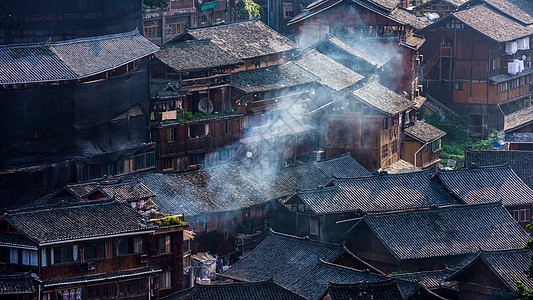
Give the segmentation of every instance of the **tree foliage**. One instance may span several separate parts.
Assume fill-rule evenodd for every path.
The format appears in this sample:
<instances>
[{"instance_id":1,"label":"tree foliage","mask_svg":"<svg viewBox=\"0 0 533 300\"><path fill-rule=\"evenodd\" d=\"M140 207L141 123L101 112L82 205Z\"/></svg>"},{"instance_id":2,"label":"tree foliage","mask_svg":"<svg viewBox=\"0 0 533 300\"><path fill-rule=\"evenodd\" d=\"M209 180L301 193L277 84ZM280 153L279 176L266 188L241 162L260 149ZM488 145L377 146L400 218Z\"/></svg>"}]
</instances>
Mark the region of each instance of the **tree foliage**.
<instances>
[{"instance_id":1,"label":"tree foliage","mask_svg":"<svg viewBox=\"0 0 533 300\"><path fill-rule=\"evenodd\" d=\"M153 9L160 8L164 9L168 8L169 4L169 1L167 0L144 0L143 3L143 9Z\"/></svg>"},{"instance_id":2,"label":"tree foliage","mask_svg":"<svg viewBox=\"0 0 533 300\"><path fill-rule=\"evenodd\" d=\"M518 281L515 283L517 288L516 291L520 298L520 299L527 300L533 300L533 289L530 289L525 286L522 282ZM524 272L528 278L532 278L533 280L533 256L527 270L524 270ZM526 247L525 245L524 249L533 249L533 239L532 241L531 239L526 242ZM532 222L527 225L529 229L533 228L533 222Z\"/></svg>"},{"instance_id":3,"label":"tree foliage","mask_svg":"<svg viewBox=\"0 0 533 300\"><path fill-rule=\"evenodd\" d=\"M260 18L263 12L261 6L253 1L254 0L242 0L237 4L236 9L236 11L237 19L242 20L252 19L256 17L256 16Z\"/></svg>"}]
</instances>

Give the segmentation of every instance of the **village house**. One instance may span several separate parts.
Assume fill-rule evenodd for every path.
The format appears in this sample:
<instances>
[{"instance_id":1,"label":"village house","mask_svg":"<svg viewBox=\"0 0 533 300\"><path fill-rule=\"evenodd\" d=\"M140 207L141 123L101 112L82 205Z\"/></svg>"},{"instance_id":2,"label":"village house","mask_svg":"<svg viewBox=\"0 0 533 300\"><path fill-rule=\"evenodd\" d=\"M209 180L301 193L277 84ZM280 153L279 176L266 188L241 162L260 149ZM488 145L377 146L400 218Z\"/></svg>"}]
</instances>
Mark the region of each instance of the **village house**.
<instances>
[{"instance_id":1,"label":"village house","mask_svg":"<svg viewBox=\"0 0 533 300\"><path fill-rule=\"evenodd\" d=\"M533 189L533 172L530 171L533 169L533 151L507 151L485 150L474 150L467 148L465 151L465 160L464 165L468 167L474 165L479 167L492 166L499 166L508 164L516 175L527 185Z\"/></svg>"},{"instance_id":2,"label":"village house","mask_svg":"<svg viewBox=\"0 0 533 300\"><path fill-rule=\"evenodd\" d=\"M451 194L467 204L474 204L496 202L500 201L513 217L526 231L531 231L525 227L530 223L532 214L533 202L533 190L524 183L513 171L507 164L502 166L480 167L472 166L468 169L461 169L449 171L437 171L436 180Z\"/></svg>"},{"instance_id":3,"label":"village house","mask_svg":"<svg viewBox=\"0 0 533 300\"><path fill-rule=\"evenodd\" d=\"M243 113L236 113L236 106L231 99L231 70L244 62L217 47L210 39L167 43L155 54L151 64L151 75L153 116L151 124L152 139L156 144L157 169L163 171L174 170L181 171L226 161L235 154L235 143L241 136L243 128Z\"/></svg>"},{"instance_id":4,"label":"village house","mask_svg":"<svg viewBox=\"0 0 533 300\"><path fill-rule=\"evenodd\" d=\"M449 268L441 270L431 271L415 272L411 273L391 274L392 277L404 280L406 281L417 282L425 288L430 291L446 299L458 299L458 290L456 281L450 281L448 278L458 270L453 270Z\"/></svg>"},{"instance_id":5,"label":"village house","mask_svg":"<svg viewBox=\"0 0 533 300\"><path fill-rule=\"evenodd\" d=\"M417 32L424 35L426 41L419 51L425 64L421 74L425 82L427 95L439 101L457 113L470 115L470 124L469 131L473 136L489 137L493 129L500 130L504 129L504 116L526 106L530 98L531 51L530 40L532 33L533 16L529 14L533 6L528 1L502 1L487 1L457 11Z\"/></svg>"},{"instance_id":6,"label":"village house","mask_svg":"<svg viewBox=\"0 0 533 300\"><path fill-rule=\"evenodd\" d=\"M349 237L347 235L355 221L362 219L365 214L428 208L432 206L442 206L461 203L454 198L450 196L436 183L430 180L436 172L430 170L418 172L401 174L339 179L334 178L328 186L312 190L298 191L279 206L274 216L274 229L280 231L300 236L305 236L322 241L331 242L341 242Z\"/></svg>"},{"instance_id":7,"label":"village house","mask_svg":"<svg viewBox=\"0 0 533 300\"><path fill-rule=\"evenodd\" d=\"M504 141L509 144L508 149L513 151L518 150L526 150L533 151L533 106L529 106L519 110L504 117L504 132L505 134Z\"/></svg>"},{"instance_id":8,"label":"village house","mask_svg":"<svg viewBox=\"0 0 533 300\"><path fill-rule=\"evenodd\" d=\"M470 261L472 256L481 249L490 251L497 250L522 249L529 236L509 214L505 208L499 203L451 206L443 207L432 206L428 209L365 215L354 227L346 242L346 246L357 256L385 272L394 272L400 270L410 272L433 270L441 270L448 266L454 268L461 266ZM483 222L479 222L479 216L483 216Z\"/></svg>"},{"instance_id":9,"label":"village house","mask_svg":"<svg viewBox=\"0 0 533 300\"><path fill-rule=\"evenodd\" d=\"M320 300L338 300L343 299L364 300L370 295L372 299L410 299L408 300L423 299L427 300L436 299L445 299L429 291L422 288L414 291L414 293L408 296L403 295L399 284L396 280L391 278L380 282L364 282L344 283L330 282L327 291Z\"/></svg>"},{"instance_id":10,"label":"village house","mask_svg":"<svg viewBox=\"0 0 533 300\"><path fill-rule=\"evenodd\" d=\"M480 251L474 260L453 275L449 277L449 280L458 281L459 293L459 299L486 299L491 295L500 295L493 298L502 300L507 293L509 299L519 299L516 294L516 282L520 281L529 289L533 288L533 281L526 275L524 271L529 269L529 265L533 254L533 250L516 249L518 250L488 251Z\"/></svg>"},{"instance_id":11,"label":"village house","mask_svg":"<svg viewBox=\"0 0 533 300\"><path fill-rule=\"evenodd\" d=\"M165 8L147 8L143 10L142 16L143 20L144 36L149 40L158 45L164 44L182 32L186 29L209 26L221 23L235 21L235 0L212 0L203 2L192 0L168 0L168 6Z\"/></svg>"},{"instance_id":12,"label":"village house","mask_svg":"<svg viewBox=\"0 0 533 300\"><path fill-rule=\"evenodd\" d=\"M286 0L282 1L270 0L254 0L254 2L260 5L263 9L263 13L261 16L262 21L275 30L286 36L292 38L295 33L295 28L287 23L308 6L314 0Z\"/></svg>"},{"instance_id":13,"label":"village house","mask_svg":"<svg viewBox=\"0 0 533 300\"><path fill-rule=\"evenodd\" d=\"M402 95L398 94L377 82L373 81L354 91L344 98L325 108L327 112L325 118L327 143L325 147L327 158L349 152L365 169L379 169L392 164L400 159L403 143L402 134L407 111L413 111L415 103Z\"/></svg>"},{"instance_id":14,"label":"village house","mask_svg":"<svg viewBox=\"0 0 533 300\"><path fill-rule=\"evenodd\" d=\"M287 57L291 56L297 48L296 44L289 39L283 36L256 18L251 20L237 21L225 24L216 25L203 28L196 28L187 30L175 37L171 42L176 42L193 39L197 40L210 39L212 42L223 50L237 58L244 61L243 65L233 71L233 72L271 66L280 64L286 61Z\"/></svg>"},{"instance_id":15,"label":"village house","mask_svg":"<svg viewBox=\"0 0 533 300\"><path fill-rule=\"evenodd\" d=\"M38 288L36 287L38 283L38 279L34 277L28 272L24 273L8 274L0 274L0 298L8 300L33 300L38 298L37 293Z\"/></svg>"},{"instance_id":16,"label":"village house","mask_svg":"<svg viewBox=\"0 0 533 300\"><path fill-rule=\"evenodd\" d=\"M423 169L434 168L440 160L439 158L442 147L441 140L447 133L439 129L424 121L419 121L405 128L404 133L404 138L405 138L402 158L406 161L413 164L415 166Z\"/></svg>"},{"instance_id":17,"label":"village house","mask_svg":"<svg viewBox=\"0 0 533 300\"><path fill-rule=\"evenodd\" d=\"M159 49L135 30L130 32L55 42L43 42L36 44L5 45L0 47L0 69L5 70L0 81L0 91L1 123L4 129L0 135L2 175L2 207L12 207L16 203L20 205L42 196L67 183L130 173L153 168L152 156L156 153L149 142L148 119L148 57Z\"/></svg>"},{"instance_id":18,"label":"village house","mask_svg":"<svg viewBox=\"0 0 533 300\"><path fill-rule=\"evenodd\" d=\"M2 236L0 243L2 265L16 272L33 272L39 277L39 298L44 299L55 299L57 295L90 299L110 298L116 295L145 298L151 296L164 296L183 289L183 271L182 230L188 226L182 221L176 223L159 226L147 221L127 204L109 200L97 200L76 203L74 196L70 202L64 198L59 203L14 211L3 215L0 221Z\"/></svg>"},{"instance_id":19,"label":"village house","mask_svg":"<svg viewBox=\"0 0 533 300\"><path fill-rule=\"evenodd\" d=\"M468 0L432 0L419 4L412 9L422 15L426 15L434 13L438 14L437 21L439 18L443 18L459 9L462 5L468 2Z\"/></svg>"}]
</instances>

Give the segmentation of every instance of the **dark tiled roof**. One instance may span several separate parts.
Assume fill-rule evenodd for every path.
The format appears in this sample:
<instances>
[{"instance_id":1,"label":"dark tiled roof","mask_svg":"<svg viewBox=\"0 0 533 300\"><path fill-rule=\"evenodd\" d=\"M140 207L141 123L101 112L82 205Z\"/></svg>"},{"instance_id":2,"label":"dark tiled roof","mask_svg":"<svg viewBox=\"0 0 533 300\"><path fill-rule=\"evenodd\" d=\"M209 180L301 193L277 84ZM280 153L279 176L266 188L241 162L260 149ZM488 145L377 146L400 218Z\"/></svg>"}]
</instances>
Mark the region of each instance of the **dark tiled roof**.
<instances>
[{"instance_id":1,"label":"dark tiled roof","mask_svg":"<svg viewBox=\"0 0 533 300\"><path fill-rule=\"evenodd\" d=\"M184 96L187 92L188 91L182 91L173 86L171 82L163 82L153 81L153 79L150 83L150 97L153 99L165 99L176 98L180 96Z\"/></svg>"},{"instance_id":2,"label":"dark tiled roof","mask_svg":"<svg viewBox=\"0 0 533 300\"><path fill-rule=\"evenodd\" d=\"M484 5L478 5L467 9L455 12L453 15L459 20L463 22L467 25L478 31L482 34L498 42L504 42L513 40L533 34L533 26L525 26L494 10Z\"/></svg>"},{"instance_id":3,"label":"dark tiled roof","mask_svg":"<svg viewBox=\"0 0 533 300\"><path fill-rule=\"evenodd\" d=\"M38 244L31 240L27 237L23 235L19 234L1 233L0 234L0 245L4 246L13 247L31 248L37 250Z\"/></svg>"},{"instance_id":4,"label":"dark tiled roof","mask_svg":"<svg viewBox=\"0 0 533 300\"><path fill-rule=\"evenodd\" d=\"M526 185L513 171L508 165L495 167L483 167L467 169L462 169L450 171L438 171L438 177L445 187L463 201L468 204L475 204L501 201L505 206L510 205L533 204L533 190Z\"/></svg>"},{"instance_id":5,"label":"dark tiled roof","mask_svg":"<svg viewBox=\"0 0 533 300\"><path fill-rule=\"evenodd\" d=\"M329 42L341 49L354 56L364 60L370 64L379 68L384 65L392 59L392 57L388 51L376 51L376 47L367 42L365 39L352 34L339 33L335 35L328 38Z\"/></svg>"},{"instance_id":6,"label":"dark tiled roof","mask_svg":"<svg viewBox=\"0 0 533 300\"><path fill-rule=\"evenodd\" d=\"M467 149L465 152L465 166L470 166L474 163L478 166L494 166L508 164L515 173L531 188L533 188L533 151L496 151L492 150L476 151Z\"/></svg>"},{"instance_id":7,"label":"dark tiled roof","mask_svg":"<svg viewBox=\"0 0 533 300\"><path fill-rule=\"evenodd\" d=\"M379 212L428 207L432 205L446 205L459 203L451 197L437 184L431 181L435 171L428 170L419 172L346 179L332 179L335 186L309 191L301 191L297 192L298 197L312 209L315 213L320 214L355 211L372 212Z\"/></svg>"},{"instance_id":8,"label":"dark tiled roof","mask_svg":"<svg viewBox=\"0 0 533 300\"><path fill-rule=\"evenodd\" d=\"M340 156L322 160L314 163L314 165L323 171L326 175L330 175L333 177L341 178L371 176L371 173L362 166L356 161L353 158L349 153L340 155Z\"/></svg>"},{"instance_id":9,"label":"dark tiled roof","mask_svg":"<svg viewBox=\"0 0 533 300\"><path fill-rule=\"evenodd\" d=\"M486 0L484 1L498 10L511 17L526 25L533 24L533 5L530 1L524 0Z\"/></svg>"},{"instance_id":10,"label":"dark tiled roof","mask_svg":"<svg viewBox=\"0 0 533 300\"><path fill-rule=\"evenodd\" d=\"M506 133L504 137L504 141L506 142L513 143L533 143L533 133L523 133L517 132L515 133Z\"/></svg>"},{"instance_id":11,"label":"dark tiled roof","mask_svg":"<svg viewBox=\"0 0 533 300\"><path fill-rule=\"evenodd\" d=\"M375 81L367 84L363 87L354 91L353 94L356 98L387 114L394 115L405 111L414 106L414 102L382 85L379 82Z\"/></svg>"},{"instance_id":12,"label":"dark tiled roof","mask_svg":"<svg viewBox=\"0 0 533 300\"><path fill-rule=\"evenodd\" d=\"M33 210L9 213L4 216L7 221L32 240L40 244L45 244L84 238L105 236L115 234L140 231L153 230L155 227L149 223L126 203L120 203L113 201L102 202L61 207L38 209Z\"/></svg>"},{"instance_id":13,"label":"dark tiled roof","mask_svg":"<svg viewBox=\"0 0 533 300\"><path fill-rule=\"evenodd\" d=\"M72 80L76 80L98 74L121 66L133 61L147 56L157 51L158 47L146 39L136 30L126 33L77 39L45 44L12 45L0 46L0 67L3 71L0 75L0 84L10 84Z\"/></svg>"},{"instance_id":14,"label":"dark tiled roof","mask_svg":"<svg viewBox=\"0 0 533 300\"><path fill-rule=\"evenodd\" d=\"M232 266L226 271L222 273L222 276L242 281L263 281L272 278L276 282L286 287L302 276L305 273L313 268L318 262L320 258L327 262L331 262L341 255L344 251L343 246L314 241L307 238L303 238L277 233L271 233L264 241L243 258Z\"/></svg>"},{"instance_id":15,"label":"dark tiled roof","mask_svg":"<svg viewBox=\"0 0 533 300\"><path fill-rule=\"evenodd\" d=\"M210 40L192 40L178 43L174 43L162 45L160 49L155 55L155 57L173 69L177 71L197 70L234 65L243 63L243 61L228 53L217 46Z\"/></svg>"},{"instance_id":16,"label":"dark tiled roof","mask_svg":"<svg viewBox=\"0 0 533 300\"><path fill-rule=\"evenodd\" d=\"M231 54L240 59L245 59L274 54L294 50L297 48L296 44L287 38L277 32L259 20L250 20L231 23L223 25L218 25L204 28L190 29L188 31L193 37L200 40L205 39L211 39L211 41L223 50Z\"/></svg>"},{"instance_id":17,"label":"dark tiled roof","mask_svg":"<svg viewBox=\"0 0 533 300\"><path fill-rule=\"evenodd\" d=\"M163 213L174 214L183 214L187 216L193 216L198 214L236 210L264 203L279 198L289 196L298 189L309 189L328 184L331 178L325 175L322 171L312 164L306 164L301 166L278 169L260 166L259 164L246 161L239 161L231 163L186 173L147 173L139 175L139 180L157 195L152 200Z\"/></svg>"},{"instance_id":18,"label":"dark tiled roof","mask_svg":"<svg viewBox=\"0 0 533 300\"><path fill-rule=\"evenodd\" d=\"M292 62L289 62L284 64L238 72L232 75L232 86L247 93L266 91L287 88L319 81L319 77L314 75Z\"/></svg>"},{"instance_id":19,"label":"dark tiled roof","mask_svg":"<svg viewBox=\"0 0 533 300\"><path fill-rule=\"evenodd\" d=\"M410 126L405 129L405 134L420 141L424 143L431 142L440 138L447 134L443 131L424 121L420 121Z\"/></svg>"},{"instance_id":20,"label":"dark tiled roof","mask_svg":"<svg viewBox=\"0 0 533 300\"><path fill-rule=\"evenodd\" d=\"M332 300L342 299L363 300L399 300L404 299L402 296L398 286L393 280L388 280L383 282L378 282L366 283L366 282L346 284L338 283L331 283L328 289L328 293Z\"/></svg>"},{"instance_id":21,"label":"dark tiled roof","mask_svg":"<svg viewBox=\"0 0 533 300\"><path fill-rule=\"evenodd\" d=\"M288 22L288 25L292 25L308 18L319 13L328 9L344 1L345 0L317 0L308 5L305 9L301 11L301 13L296 16Z\"/></svg>"},{"instance_id":22,"label":"dark tiled roof","mask_svg":"<svg viewBox=\"0 0 533 300\"><path fill-rule=\"evenodd\" d=\"M529 74L533 73L533 69L526 67L525 66L524 70L515 74L511 74L507 73L495 75L496 76L488 77L491 82L496 84L508 81L522 77Z\"/></svg>"},{"instance_id":23,"label":"dark tiled roof","mask_svg":"<svg viewBox=\"0 0 533 300\"><path fill-rule=\"evenodd\" d=\"M533 122L533 105L531 105L526 108L519 110L504 117L504 131L506 132L511 131L518 128Z\"/></svg>"},{"instance_id":24,"label":"dark tiled roof","mask_svg":"<svg viewBox=\"0 0 533 300\"><path fill-rule=\"evenodd\" d=\"M397 7L400 3L400 1L398 0L366 0L369 2L376 4L385 8L389 10L391 10Z\"/></svg>"},{"instance_id":25,"label":"dark tiled roof","mask_svg":"<svg viewBox=\"0 0 533 300\"><path fill-rule=\"evenodd\" d=\"M414 172L422 170L410 163L400 159L396 162L382 169L382 171L384 171L388 173L389 174L396 174Z\"/></svg>"},{"instance_id":26,"label":"dark tiled roof","mask_svg":"<svg viewBox=\"0 0 533 300\"><path fill-rule=\"evenodd\" d=\"M67 285L94 282L124 278L153 274L154 273L161 272L161 268L155 264L151 264L149 267L112 272L78 277L74 277L52 280L47 280L43 281L43 287L49 287Z\"/></svg>"},{"instance_id":27,"label":"dark tiled roof","mask_svg":"<svg viewBox=\"0 0 533 300\"><path fill-rule=\"evenodd\" d=\"M312 49L302 54L300 58L293 61L294 63L320 78L320 83L334 91L340 91L354 85L365 77L357 73L326 56L322 54L315 49Z\"/></svg>"},{"instance_id":28,"label":"dark tiled roof","mask_svg":"<svg viewBox=\"0 0 533 300\"><path fill-rule=\"evenodd\" d=\"M384 275L375 274L365 270L366 271L357 270L347 267L325 262L321 260L314 267L290 284L288 288L304 296L309 299L319 299L327 290L329 282L342 283L373 282L381 282L390 279L391 277ZM401 280L397 280L402 295L406 298L411 295L418 288L418 284L412 282Z\"/></svg>"},{"instance_id":29,"label":"dark tiled roof","mask_svg":"<svg viewBox=\"0 0 533 300\"><path fill-rule=\"evenodd\" d=\"M378 238L398 260L427 258L431 257L448 256L475 253L481 249L488 250L516 249L524 247L525 243L529 236L516 222L501 204L468 205L412 211L374 215L366 215L363 220L371 229ZM482 215L483 221L479 222Z\"/></svg>"},{"instance_id":30,"label":"dark tiled roof","mask_svg":"<svg viewBox=\"0 0 533 300\"><path fill-rule=\"evenodd\" d=\"M261 300L265 299L280 300L304 300L307 299L279 285L271 280L266 281L237 283L214 285L200 285L196 284L193 288L188 289L162 299L169 300L205 300L209 299L232 300Z\"/></svg>"},{"instance_id":31,"label":"dark tiled roof","mask_svg":"<svg viewBox=\"0 0 533 300\"><path fill-rule=\"evenodd\" d=\"M157 195L142 183L135 179L122 182L108 182L104 181L67 185L67 188L80 198L96 189L100 189L110 197L114 198L118 201L130 201L142 199L146 199Z\"/></svg>"},{"instance_id":32,"label":"dark tiled roof","mask_svg":"<svg viewBox=\"0 0 533 300\"><path fill-rule=\"evenodd\" d=\"M469 264L448 278L451 280L457 280L459 275L467 271L475 263L482 260L512 292L516 289L515 281L521 281L528 288L533 288L533 280L527 277L524 271L528 269L533 255L533 250L515 249L517 250L493 251L483 251Z\"/></svg>"},{"instance_id":33,"label":"dark tiled roof","mask_svg":"<svg viewBox=\"0 0 533 300\"><path fill-rule=\"evenodd\" d=\"M30 273L23 273L25 274L0 275L0 295L14 295L33 294L35 291L33 283L33 279Z\"/></svg>"},{"instance_id":34,"label":"dark tiled roof","mask_svg":"<svg viewBox=\"0 0 533 300\"><path fill-rule=\"evenodd\" d=\"M423 286L428 289L432 289L442 287L444 286L449 287L453 286L456 283L447 281L448 277L449 277L456 272L448 268L443 270L429 271L411 273L407 273L395 275L391 275L396 278L411 282L419 282Z\"/></svg>"}]
</instances>

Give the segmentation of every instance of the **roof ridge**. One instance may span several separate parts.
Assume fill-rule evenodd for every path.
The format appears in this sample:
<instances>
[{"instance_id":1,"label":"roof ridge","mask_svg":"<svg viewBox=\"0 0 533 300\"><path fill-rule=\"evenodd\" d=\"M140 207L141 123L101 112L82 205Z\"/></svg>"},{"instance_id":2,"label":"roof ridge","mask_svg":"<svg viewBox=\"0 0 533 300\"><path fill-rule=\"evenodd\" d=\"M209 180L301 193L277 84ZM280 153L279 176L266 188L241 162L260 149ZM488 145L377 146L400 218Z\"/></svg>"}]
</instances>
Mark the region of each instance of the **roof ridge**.
<instances>
[{"instance_id":1,"label":"roof ridge","mask_svg":"<svg viewBox=\"0 0 533 300\"><path fill-rule=\"evenodd\" d=\"M43 207L28 208L22 211L14 211L6 214L9 215L18 215L32 213L48 211L52 210L65 209L78 208L83 207L103 205L112 204L123 204L118 202L113 199L104 199L106 200L85 201L81 202L71 203L67 206L62 206L56 207L58 206L51 207L47 206Z\"/></svg>"},{"instance_id":2,"label":"roof ridge","mask_svg":"<svg viewBox=\"0 0 533 300\"><path fill-rule=\"evenodd\" d=\"M507 163L499 165L478 166L474 168L462 168L451 170L437 170L436 173L439 174L447 173L460 172L464 172L480 170L487 169L507 169L512 170L508 162Z\"/></svg>"},{"instance_id":3,"label":"roof ridge","mask_svg":"<svg viewBox=\"0 0 533 300\"><path fill-rule=\"evenodd\" d=\"M376 175L357 177L346 177L338 178L336 177L332 178L332 181L343 181L341 180L349 181L354 180L354 181L358 179L360 180L364 180L377 178L394 177L398 177L407 176L418 175L426 173L430 173L434 174L436 170L430 169L426 169L428 170L420 170L411 172L401 173L390 174Z\"/></svg>"},{"instance_id":4,"label":"roof ridge","mask_svg":"<svg viewBox=\"0 0 533 300\"><path fill-rule=\"evenodd\" d=\"M319 258L319 261L317 265L315 265L315 267L321 264L327 265L328 266L346 270L353 271L361 273L366 273L370 274L374 276L388 278L392 278L390 275L386 274L380 274L372 273L369 269L368 271L357 269L356 269L352 267L341 265L336 264L332 262L328 262L323 260L324 259Z\"/></svg>"},{"instance_id":5,"label":"roof ridge","mask_svg":"<svg viewBox=\"0 0 533 300\"><path fill-rule=\"evenodd\" d=\"M392 215L396 215L414 213L419 213L417 214L425 213L433 211L444 211L460 209L467 208L487 206L502 207L501 200L496 202L481 203L473 204L453 204L441 206L431 206L414 210L393 211L389 211L377 213L368 213L363 216L363 219L384 217Z\"/></svg>"},{"instance_id":6,"label":"roof ridge","mask_svg":"<svg viewBox=\"0 0 533 300\"><path fill-rule=\"evenodd\" d=\"M188 32L199 31L207 29L223 27L231 26L246 23L254 23L261 20L257 17L253 17L255 18L244 20L238 20L230 22L226 22L212 25L203 27L192 28L188 28Z\"/></svg>"},{"instance_id":7,"label":"roof ridge","mask_svg":"<svg viewBox=\"0 0 533 300\"><path fill-rule=\"evenodd\" d=\"M340 244L325 242L314 240L310 238L307 236L301 237L280 232L277 232L270 228L270 232L269 236L272 235L280 236L281 237L288 238L296 240L305 241L313 243L331 247L337 247L343 249L345 248Z\"/></svg>"},{"instance_id":8,"label":"roof ridge","mask_svg":"<svg viewBox=\"0 0 533 300\"><path fill-rule=\"evenodd\" d=\"M131 36L139 34L139 31L137 27L136 29L132 31L113 34L104 35L88 37L85 37L73 39L54 42L53 42L49 45L53 46L60 45L64 45L78 43L89 41L105 40L108 39L118 38Z\"/></svg>"}]
</instances>

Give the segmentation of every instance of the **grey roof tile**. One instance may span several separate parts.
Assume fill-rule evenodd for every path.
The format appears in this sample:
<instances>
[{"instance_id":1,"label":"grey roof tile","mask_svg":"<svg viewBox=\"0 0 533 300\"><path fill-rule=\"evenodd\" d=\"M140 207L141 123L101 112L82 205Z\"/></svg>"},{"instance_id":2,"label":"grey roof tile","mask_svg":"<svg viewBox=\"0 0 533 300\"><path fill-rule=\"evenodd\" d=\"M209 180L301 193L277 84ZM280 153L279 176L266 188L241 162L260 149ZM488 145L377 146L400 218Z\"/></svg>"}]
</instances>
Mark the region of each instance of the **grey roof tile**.
<instances>
[{"instance_id":1,"label":"grey roof tile","mask_svg":"<svg viewBox=\"0 0 533 300\"><path fill-rule=\"evenodd\" d=\"M420 141L424 143L431 142L440 138L447 134L443 131L424 121L420 121L404 129L405 134Z\"/></svg>"},{"instance_id":2,"label":"grey roof tile","mask_svg":"<svg viewBox=\"0 0 533 300\"><path fill-rule=\"evenodd\" d=\"M208 39L206 40L193 40L162 45L160 49L155 55L155 57L173 69L177 71L197 70L235 65L244 63L243 61L223 50Z\"/></svg>"},{"instance_id":3,"label":"grey roof tile","mask_svg":"<svg viewBox=\"0 0 533 300\"><path fill-rule=\"evenodd\" d=\"M12 84L55 81L76 80L98 74L121 66L156 52L159 48L146 39L137 30L125 33L55 42L48 44L8 45L0 46L0 69L4 71L0 73L0 84Z\"/></svg>"},{"instance_id":4,"label":"grey roof tile","mask_svg":"<svg viewBox=\"0 0 533 300\"><path fill-rule=\"evenodd\" d=\"M78 197L81 197L97 189L101 190L110 197L122 202L127 201L131 201L150 198L156 196L155 193L142 183L135 179L130 180L114 182L116 181L108 181L92 182L67 185L66 187Z\"/></svg>"},{"instance_id":5,"label":"grey roof tile","mask_svg":"<svg viewBox=\"0 0 533 300\"><path fill-rule=\"evenodd\" d=\"M504 137L504 141L506 142L513 143L533 143L533 133L527 132L529 133L522 133L518 132L516 133L506 133Z\"/></svg>"},{"instance_id":6,"label":"grey roof tile","mask_svg":"<svg viewBox=\"0 0 533 300\"><path fill-rule=\"evenodd\" d=\"M510 205L533 204L533 190L524 183L513 171L507 164L503 166L487 167L483 167L467 169L461 169L449 171L438 171L437 175L440 180L447 189L467 204L476 204L501 201L505 206Z\"/></svg>"},{"instance_id":7,"label":"grey roof tile","mask_svg":"<svg viewBox=\"0 0 533 300\"><path fill-rule=\"evenodd\" d=\"M330 158L315 162L313 164L320 169L327 175L338 178L350 178L358 177L371 176L371 173L362 166L348 153L339 156Z\"/></svg>"},{"instance_id":8,"label":"grey roof tile","mask_svg":"<svg viewBox=\"0 0 533 300\"><path fill-rule=\"evenodd\" d=\"M533 5L530 1L524 0L485 0L485 2L504 13L513 18L526 25L533 24Z\"/></svg>"},{"instance_id":9,"label":"grey roof tile","mask_svg":"<svg viewBox=\"0 0 533 300\"><path fill-rule=\"evenodd\" d=\"M382 85L379 82L375 81L365 85L361 88L354 91L353 95L358 99L387 114L394 115L405 111L414 106L414 102Z\"/></svg>"},{"instance_id":10,"label":"grey roof tile","mask_svg":"<svg viewBox=\"0 0 533 300\"><path fill-rule=\"evenodd\" d=\"M465 152L465 160L464 165L468 167L475 163L478 166L495 166L508 164L515 173L531 188L533 188L533 151L501 151L487 150L479 151L467 149Z\"/></svg>"},{"instance_id":11,"label":"grey roof tile","mask_svg":"<svg viewBox=\"0 0 533 300\"><path fill-rule=\"evenodd\" d=\"M527 107L505 116L504 119L504 132L508 132L531 123L533 123L533 104Z\"/></svg>"},{"instance_id":12,"label":"grey roof tile","mask_svg":"<svg viewBox=\"0 0 533 300\"><path fill-rule=\"evenodd\" d=\"M466 205L374 215L366 215L363 220L380 240L398 260L416 259L467 254L475 253L481 249L486 250L498 250L523 248L529 236L516 222L501 204ZM483 215L483 223L478 219Z\"/></svg>"},{"instance_id":13,"label":"grey roof tile","mask_svg":"<svg viewBox=\"0 0 533 300\"><path fill-rule=\"evenodd\" d=\"M139 214L126 203L120 203L113 201L100 202L94 203L85 203L63 207L45 208L39 208L31 210L21 211L17 211L4 215L4 218L18 230L36 243L43 244L60 242L64 241L94 237L101 237L114 234L152 230L156 228L155 226L150 224Z\"/></svg>"},{"instance_id":14,"label":"grey roof tile","mask_svg":"<svg viewBox=\"0 0 533 300\"><path fill-rule=\"evenodd\" d=\"M263 281L272 278L276 282L283 286L287 287L305 273L313 268L318 262L320 257L325 261L330 262L334 260L344 252L344 248L340 245L323 243L311 240L308 238L303 238L277 233L271 233L265 240L243 258L232 266L226 271L221 276L243 281Z\"/></svg>"},{"instance_id":15,"label":"grey roof tile","mask_svg":"<svg viewBox=\"0 0 533 300\"><path fill-rule=\"evenodd\" d=\"M331 283L328 289L328 293L332 300L348 299L359 300L397 300L404 299L397 284L392 280L388 280L383 282L369 282L371 283L364 282L347 284Z\"/></svg>"},{"instance_id":16,"label":"grey roof tile","mask_svg":"<svg viewBox=\"0 0 533 300\"><path fill-rule=\"evenodd\" d=\"M25 273L21 274L14 274L10 275L4 274L0 275L0 295L16 295L33 294L35 291L34 285L34 281L30 273Z\"/></svg>"},{"instance_id":17,"label":"grey roof tile","mask_svg":"<svg viewBox=\"0 0 533 300\"><path fill-rule=\"evenodd\" d=\"M96 282L100 281L109 280L147 275L155 273L161 272L161 268L155 264L151 264L147 267L134 269L122 270L118 271L85 276L75 277L61 278L63 279L43 280L43 287L50 287L66 285L75 284L86 284L92 282Z\"/></svg>"},{"instance_id":18,"label":"grey roof tile","mask_svg":"<svg viewBox=\"0 0 533 300\"><path fill-rule=\"evenodd\" d=\"M443 270L427 271L411 273L407 273L394 275L391 275L396 278L411 282L417 282L428 289L432 289L442 287L453 287L457 282L448 281L448 276L449 277L456 272L451 269L445 269Z\"/></svg>"},{"instance_id":19,"label":"grey roof tile","mask_svg":"<svg viewBox=\"0 0 533 300\"><path fill-rule=\"evenodd\" d=\"M338 34L328 37L328 41L332 44L341 49L354 56L362 59L368 62L369 64L380 68L387 63L392 59L392 55L387 51L376 51L376 48L369 43L365 39L352 34L338 33Z\"/></svg>"},{"instance_id":20,"label":"grey roof tile","mask_svg":"<svg viewBox=\"0 0 533 300\"><path fill-rule=\"evenodd\" d=\"M309 191L297 191L297 196L317 214L321 214L356 211L369 212L379 212L428 207L434 205L441 205L458 204L457 200L450 196L436 183L431 181L435 171L428 170L418 172L346 179L333 179L334 187L326 187Z\"/></svg>"}]
</instances>

